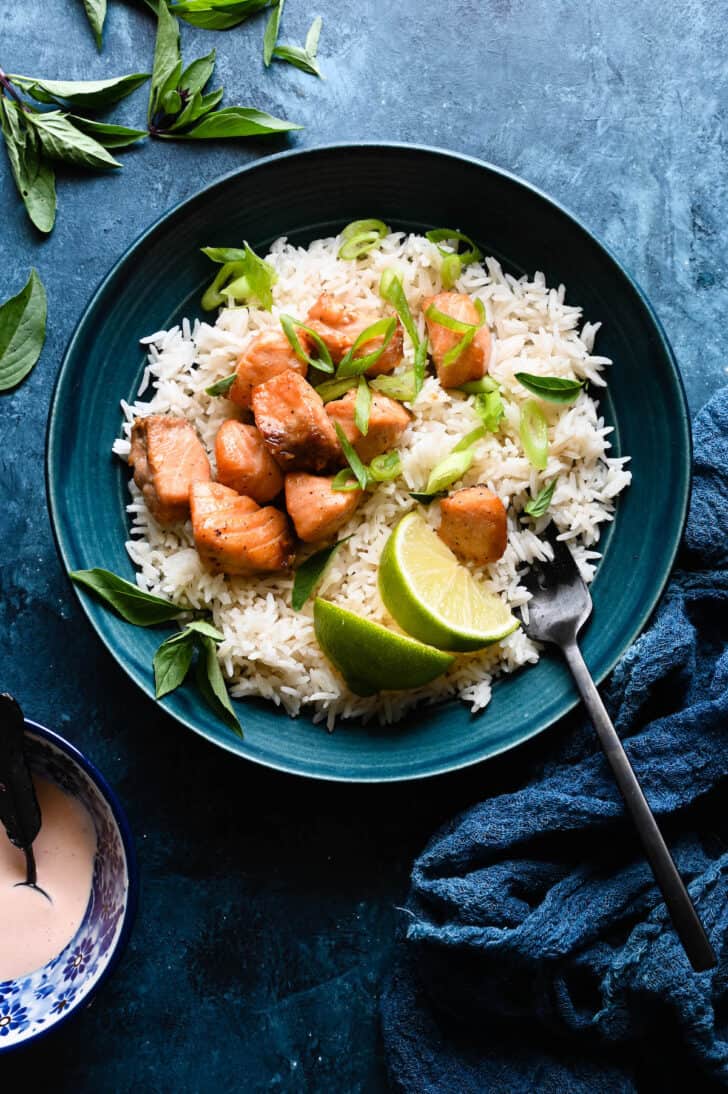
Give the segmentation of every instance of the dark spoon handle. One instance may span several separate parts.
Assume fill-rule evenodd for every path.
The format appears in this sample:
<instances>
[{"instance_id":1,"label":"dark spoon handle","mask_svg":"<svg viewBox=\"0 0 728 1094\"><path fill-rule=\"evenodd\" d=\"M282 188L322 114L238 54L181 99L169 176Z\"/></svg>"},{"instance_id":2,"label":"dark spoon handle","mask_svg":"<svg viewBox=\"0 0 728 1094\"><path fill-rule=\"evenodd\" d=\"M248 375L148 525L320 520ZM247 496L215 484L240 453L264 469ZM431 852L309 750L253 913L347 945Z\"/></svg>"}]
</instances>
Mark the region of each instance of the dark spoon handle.
<instances>
[{"instance_id":1,"label":"dark spoon handle","mask_svg":"<svg viewBox=\"0 0 728 1094\"><path fill-rule=\"evenodd\" d=\"M693 968L698 972L714 967L718 961L686 888L672 858L615 729L604 706L576 642L562 646L562 650L573 675L627 808L633 819L657 883L661 891L678 935Z\"/></svg>"}]
</instances>

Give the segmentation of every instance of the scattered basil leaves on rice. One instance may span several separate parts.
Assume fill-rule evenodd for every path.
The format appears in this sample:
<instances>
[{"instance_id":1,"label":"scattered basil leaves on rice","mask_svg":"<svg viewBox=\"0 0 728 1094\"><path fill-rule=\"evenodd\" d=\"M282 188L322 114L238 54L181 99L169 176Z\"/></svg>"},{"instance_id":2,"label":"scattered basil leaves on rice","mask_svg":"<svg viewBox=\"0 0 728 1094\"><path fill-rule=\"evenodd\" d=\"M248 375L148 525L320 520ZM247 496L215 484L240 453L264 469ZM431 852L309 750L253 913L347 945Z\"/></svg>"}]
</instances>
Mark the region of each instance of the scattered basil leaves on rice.
<instances>
[{"instance_id":1,"label":"scattered basil leaves on rice","mask_svg":"<svg viewBox=\"0 0 728 1094\"><path fill-rule=\"evenodd\" d=\"M515 375L516 380L531 393L546 401L564 405L571 405L577 398L584 386L584 382L576 380L553 376L541 376L518 371Z\"/></svg>"},{"instance_id":2,"label":"scattered basil leaves on rice","mask_svg":"<svg viewBox=\"0 0 728 1094\"><path fill-rule=\"evenodd\" d=\"M319 587L339 547L352 537L347 536L331 545L327 546L311 555L296 569L291 597L291 605L294 611L299 611Z\"/></svg>"},{"instance_id":3,"label":"scattered basil leaves on rice","mask_svg":"<svg viewBox=\"0 0 728 1094\"><path fill-rule=\"evenodd\" d=\"M531 498L524 506L523 512L534 518L538 518L545 514L550 506L556 485L558 479L554 478L551 483L541 489L538 493L535 498Z\"/></svg>"},{"instance_id":4,"label":"scattered basil leaves on rice","mask_svg":"<svg viewBox=\"0 0 728 1094\"><path fill-rule=\"evenodd\" d=\"M0 392L7 391L17 386L33 368L39 359L45 340L47 308L45 289L36 271L32 268L28 281L20 292L0 305Z\"/></svg>"}]
</instances>

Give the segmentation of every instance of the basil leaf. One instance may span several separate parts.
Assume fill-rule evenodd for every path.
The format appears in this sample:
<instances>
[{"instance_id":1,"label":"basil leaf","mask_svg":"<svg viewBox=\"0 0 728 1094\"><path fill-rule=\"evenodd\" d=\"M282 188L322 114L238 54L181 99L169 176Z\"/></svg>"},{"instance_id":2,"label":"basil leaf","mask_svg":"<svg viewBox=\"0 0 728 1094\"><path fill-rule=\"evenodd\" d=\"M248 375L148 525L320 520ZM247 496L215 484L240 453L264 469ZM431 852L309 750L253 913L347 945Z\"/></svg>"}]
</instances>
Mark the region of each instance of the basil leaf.
<instances>
[{"instance_id":1,"label":"basil leaf","mask_svg":"<svg viewBox=\"0 0 728 1094\"><path fill-rule=\"evenodd\" d=\"M547 464L548 456L548 425L544 414L539 404L532 400L527 400L521 408L519 434L525 453L532 465L539 470L544 470Z\"/></svg>"},{"instance_id":2,"label":"basil leaf","mask_svg":"<svg viewBox=\"0 0 728 1094\"><path fill-rule=\"evenodd\" d=\"M567 405L574 402L584 386L584 382L575 380L552 376L541 376L520 372L514 375L520 384L533 394L546 401Z\"/></svg>"},{"instance_id":3,"label":"basil leaf","mask_svg":"<svg viewBox=\"0 0 728 1094\"><path fill-rule=\"evenodd\" d=\"M458 451L454 450L432 469L424 492L429 495L442 491L463 477L472 464L474 454L471 446L467 449Z\"/></svg>"},{"instance_id":4,"label":"basil leaf","mask_svg":"<svg viewBox=\"0 0 728 1094\"><path fill-rule=\"evenodd\" d=\"M87 134L76 128L67 116L57 111L42 113L31 113L27 115L28 120L35 128L43 149L50 157L79 166L95 168L120 167L120 163L111 156L104 146Z\"/></svg>"},{"instance_id":5,"label":"basil leaf","mask_svg":"<svg viewBox=\"0 0 728 1094\"><path fill-rule=\"evenodd\" d=\"M43 156L35 132L24 127L20 109L14 104L0 96L0 122L13 177L30 219L38 230L47 233L53 229L56 209L55 176L52 166Z\"/></svg>"},{"instance_id":6,"label":"basil leaf","mask_svg":"<svg viewBox=\"0 0 728 1094\"><path fill-rule=\"evenodd\" d=\"M311 58L315 58L318 51L318 47L323 21L322 17L318 16L313 21L306 36L304 48Z\"/></svg>"},{"instance_id":7,"label":"basil leaf","mask_svg":"<svg viewBox=\"0 0 728 1094\"><path fill-rule=\"evenodd\" d=\"M6 391L18 385L37 363L45 340L47 306L45 290L34 268L25 286L18 294L0 305L0 391Z\"/></svg>"},{"instance_id":8,"label":"basil leaf","mask_svg":"<svg viewBox=\"0 0 728 1094\"><path fill-rule=\"evenodd\" d=\"M369 380L370 387L381 394L399 401L412 401L415 397L415 374L413 369L397 375L381 375Z\"/></svg>"},{"instance_id":9,"label":"basil leaf","mask_svg":"<svg viewBox=\"0 0 728 1094\"><path fill-rule=\"evenodd\" d=\"M441 498L447 496L447 490L441 490L435 493L417 492L409 492L411 497L422 505L429 506L432 502Z\"/></svg>"},{"instance_id":10,"label":"basil leaf","mask_svg":"<svg viewBox=\"0 0 728 1094\"><path fill-rule=\"evenodd\" d=\"M232 705L217 657L215 641L208 636L200 635L198 639L198 649L199 653L196 665L196 679L197 685L205 701L224 723L242 738L243 732Z\"/></svg>"},{"instance_id":11,"label":"basil leaf","mask_svg":"<svg viewBox=\"0 0 728 1094\"><path fill-rule=\"evenodd\" d=\"M158 699L178 688L184 681L190 667L195 647L195 640L192 633L184 631L170 637L159 646L153 658L153 667L155 682L155 695Z\"/></svg>"},{"instance_id":12,"label":"basil leaf","mask_svg":"<svg viewBox=\"0 0 728 1094\"><path fill-rule=\"evenodd\" d=\"M203 29L214 30L231 29L268 5L269 0L182 0L171 5L171 11L190 24Z\"/></svg>"},{"instance_id":13,"label":"basil leaf","mask_svg":"<svg viewBox=\"0 0 728 1094\"><path fill-rule=\"evenodd\" d=\"M303 606L320 585L331 562L338 548L352 536L348 536L343 539L318 551L303 562L297 569L295 573L291 599L291 605L294 611L300 611Z\"/></svg>"},{"instance_id":14,"label":"basil leaf","mask_svg":"<svg viewBox=\"0 0 728 1094\"><path fill-rule=\"evenodd\" d=\"M553 479L551 483L540 490L536 497L529 500L524 506L523 512L535 518L542 516L548 509L550 505L556 485L558 479Z\"/></svg>"},{"instance_id":15,"label":"basil leaf","mask_svg":"<svg viewBox=\"0 0 728 1094\"><path fill-rule=\"evenodd\" d=\"M345 435L339 423L335 422L335 429L344 455L362 490L366 490L368 483L368 476L367 469Z\"/></svg>"},{"instance_id":16,"label":"basil leaf","mask_svg":"<svg viewBox=\"0 0 728 1094\"><path fill-rule=\"evenodd\" d=\"M303 129L300 125L270 115L258 109L232 106L224 108L206 116L188 132L179 136L184 139L218 139L248 137Z\"/></svg>"},{"instance_id":17,"label":"basil leaf","mask_svg":"<svg viewBox=\"0 0 728 1094\"><path fill-rule=\"evenodd\" d=\"M165 2L161 2L158 6L157 27L153 68L148 109L148 120L150 121L156 112L161 91L171 74L181 61L180 34L178 22L169 11Z\"/></svg>"},{"instance_id":18,"label":"basil leaf","mask_svg":"<svg viewBox=\"0 0 728 1094\"><path fill-rule=\"evenodd\" d=\"M205 620L196 620L186 624L184 633L190 632L195 634L199 634L210 638L217 642L224 641L224 634Z\"/></svg>"},{"instance_id":19,"label":"basil leaf","mask_svg":"<svg viewBox=\"0 0 728 1094\"><path fill-rule=\"evenodd\" d=\"M323 382L316 387L316 391L325 403L338 399L348 391L357 385L356 378L352 378L336 379Z\"/></svg>"},{"instance_id":20,"label":"basil leaf","mask_svg":"<svg viewBox=\"0 0 728 1094\"><path fill-rule=\"evenodd\" d=\"M198 91L194 93L180 114L169 128L170 133L183 128L212 111L220 102L224 93L223 87L204 95Z\"/></svg>"},{"instance_id":21,"label":"basil leaf","mask_svg":"<svg viewBox=\"0 0 728 1094\"><path fill-rule=\"evenodd\" d=\"M230 390L236 379L237 373L235 372L230 375L216 382L212 385L205 389L205 393L210 396L226 396Z\"/></svg>"},{"instance_id":22,"label":"basil leaf","mask_svg":"<svg viewBox=\"0 0 728 1094\"><path fill-rule=\"evenodd\" d=\"M212 75L215 68L216 52L214 48L208 55L192 62L179 78L178 89L186 91L191 96L198 92L202 92Z\"/></svg>"},{"instance_id":23,"label":"basil leaf","mask_svg":"<svg viewBox=\"0 0 728 1094\"><path fill-rule=\"evenodd\" d=\"M383 271L380 281L379 291L381 297L389 303L394 308L407 332L415 349L419 346L420 342L403 288L401 280L392 269L388 268Z\"/></svg>"},{"instance_id":24,"label":"basil leaf","mask_svg":"<svg viewBox=\"0 0 728 1094\"><path fill-rule=\"evenodd\" d=\"M354 418L355 424L364 437L368 434L372 398L370 389L364 376L360 376L355 404L355 411Z\"/></svg>"},{"instance_id":25,"label":"basil leaf","mask_svg":"<svg viewBox=\"0 0 728 1094\"><path fill-rule=\"evenodd\" d=\"M473 406L487 431L496 432L505 413L500 390L494 390L476 394L473 400Z\"/></svg>"},{"instance_id":26,"label":"basil leaf","mask_svg":"<svg viewBox=\"0 0 728 1094\"><path fill-rule=\"evenodd\" d=\"M172 620L187 609L142 590L136 585L105 569L96 568L92 569L69 572L70 579L87 587L128 622L138 626L150 626Z\"/></svg>"},{"instance_id":27,"label":"basil leaf","mask_svg":"<svg viewBox=\"0 0 728 1094\"><path fill-rule=\"evenodd\" d=\"M300 70L323 79L322 74L314 58L302 47L290 44L285 44L274 48L273 57L290 64ZM344 255L340 252L339 257L358 257L351 255Z\"/></svg>"},{"instance_id":28,"label":"basil leaf","mask_svg":"<svg viewBox=\"0 0 728 1094\"><path fill-rule=\"evenodd\" d=\"M264 34L263 45L263 58L265 67L269 67L272 59L274 49L277 41L282 13L284 8L285 0L277 0L273 7L267 22Z\"/></svg>"},{"instance_id":29,"label":"basil leaf","mask_svg":"<svg viewBox=\"0 0 728 1094\"><path fill-rule=\"evenodd\" d=\"M86 118L70 114L68 118L76 128L81 130L95 139L106 148L125 148L148 136L147 130L139 130L118 125L97 122Z\"/></svg>"},{"instance_id":30,"label":"basil leaf","mask_svg":"<svg viewBox=\"0 0 728 1094\"><path fill-rule=\"evenodd\" d=\"M102 48L102 32L106 14L107 4L107 0L83 0L85 11L89 22L93 31L98 49Z\"/></svg>"},{"instance_id":31,"label":"basil leaf","mask_svg":"<svg viewBox=\"0 0 728 1094\"><path fill-rule=\"evenodd\" d=\"M125 98L149 79L149 73L134 73L102 80L74 81L51 80L20 75L10 75L11 80L34 98L45 103L52 101L84 109L97 109L109 106ZM46 97L39 97L38 91Z\"/></svg>"}]
</instances>

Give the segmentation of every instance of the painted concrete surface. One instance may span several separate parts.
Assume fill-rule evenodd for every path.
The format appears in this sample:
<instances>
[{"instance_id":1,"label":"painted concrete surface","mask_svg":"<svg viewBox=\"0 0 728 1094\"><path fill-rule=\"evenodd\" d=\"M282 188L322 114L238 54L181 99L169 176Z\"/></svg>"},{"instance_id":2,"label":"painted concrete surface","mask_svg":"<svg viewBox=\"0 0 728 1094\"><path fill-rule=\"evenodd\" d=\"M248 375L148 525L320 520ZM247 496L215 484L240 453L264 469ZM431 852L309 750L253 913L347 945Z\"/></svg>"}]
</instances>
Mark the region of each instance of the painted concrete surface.
<instances>
[{"instance_id":1,"label":"painted concrete surface","mask_svg":"<svg viewBox=\"0 0 728 1094\"><path fill-rule=\"evenodd\" d=\"M266 73L260 60L264 16L224 34L183 27L183 49L191 57L218 49L217 80L226 87L226 102L258 106L306 126L292 138L198 145L151 142L123 155L124 169L112 177L61 172L57 228L46 242L36 237L17 201L5 160L0 160L0 297L16 292L34 265L49 292L49 336L39 366L20 390L0 398L0 591L1 687L16 693L29 715L71 737L105 771L127 806L138 842L143 891L137 928L123 964L89 1010L32 1052L32 1065L53 1073L55 1090L376 1092L386 1085L377 1028L377 992L388 963L411 860L438 823L482 795L517 784L525 765L548 752L548 738L477 770L402 787L354 788L309 783L234 761L179 728L134 690L82 618L56 556L45 506L43 462L45 416L62 351L95 284L134 238L166 209L212 179L269 151L346 140L394 139L430 143L479 156L526 177L570 208L609 245L650 295L675 347L694 410L725 380L728 246L726 151L728 5L679 1L663 6L515 0L409 0L387 5L367 0L288 0L281 38L301 42L314 14L325 17L320 51L325 83L279 63ZM152 61L153 25L142 3L111 0L104 50L97 54L79 0L8 0L0 6L0 65L8 71L76 79L146 70ZM146 95L142 89L113 112L114 119L142 126ZM1 1068L9 1077L29 1062L19 1057Z\"/></svg>"}]
</instances>

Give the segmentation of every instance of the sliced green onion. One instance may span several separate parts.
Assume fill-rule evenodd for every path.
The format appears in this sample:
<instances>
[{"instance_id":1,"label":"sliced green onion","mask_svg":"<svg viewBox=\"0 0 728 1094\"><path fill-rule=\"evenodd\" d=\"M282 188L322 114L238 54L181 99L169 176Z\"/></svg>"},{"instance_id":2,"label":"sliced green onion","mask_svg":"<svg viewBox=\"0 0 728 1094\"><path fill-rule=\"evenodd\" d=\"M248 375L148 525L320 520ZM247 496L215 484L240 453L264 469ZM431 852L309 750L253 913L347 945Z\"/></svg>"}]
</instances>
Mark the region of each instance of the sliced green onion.
<instances>
[{"instance_id":1,"label":"sliced green onion","mask_svg":"<svg viewBox=\"0 0 728 1094\"><path fill-rule=\"evenodd\" d=\"M331 490L337 492L348 492L360 489L360 485L354 473L350 467L346 467L338 472L334 477L331 484Z\"/></svg>"},{"instance_id":2,"label":"sliced green onion","mask_svg":"<svg viewBox=\"0 0 728 1094\"><path fill-rule=\"evenodd\" d=\"M379 245L382 238L389 233L389 227L380 220L370 219L353 222L345 227L341 234L342 243L338 252L338 258L346 260L353 260L371 251Z\"/></svg>"},{"instance_id":3,"label":"sliced green onion","mask_svg":"<svg viewBox=\"0 0 728 1094\"><path fill-rule=\"evenodd\" d=\"M467 265L473 262L479 261L482 256L481 251L470 237L457 230L443 228L432 230L426 233L426 238L433 243L448 242L455 245L454 251L448 251L438 246L438 251L446 258L453 254L459 258L462 265ZM460 242L467 244L468 249L458 254L458 246Z\"/></svg>"},{"instance_id":4,"label":"sliced green onion","mask_svg":"<svg viewBox=\"0 0 728 1094\"><path fill-rule=\"evenodd\" d=\"M344 433L339 423L335 422L335 429L344 455L362 490L366 490L368 483L368 475L366 467L361 460Z\"/></svg>"},{"instance_id":5,"label":"sliced green onion","mask_svg":"<svg viewBox=\"0 0 728 1094\"><path fill-rule=\"evenodd\" d=\"M519 435L526 455L533 466L539 470L544 470L547 464L548 456L548 424L542 409L535 400L526 400L521 409Z\"/></svg>"},{"instance_id":6,"label":"sliced green onion","mask_svg":"<svg viewBox=\"0 0 728 1094\"><path fill-rule=\"evenodd\" d=\"M377 482L390 482L397 478L401 470L401 461L398 451L392 451L375 456L369 464L369 474L371 479Z\"/></svg>"},{"instance_id":7,"label":"sliced green onion","mask_svg":"<svg viewBox=\"0 0 728 1094\"><path fill-rule=\"evenodd\" d=\"M461 275L463 264L461 257L455 253L447 253L442 261L440 271L443 289L447 291L451 290Z\"/></svg>"},{"instance_id":8,"label":"sliced green onion","mask_svg":"<svg viewBox=\"0 0 728 1094\"><path fill-rule=\"evenodd\" d=\"M434 501L447 495L447 490L442 490L432 494L424 492L409 492L411 497L423 505L428 506Z\"/></svg>"},{"instance_id":9,"label":"sliced green onion","mask_svg":"<svg viewBox=\"0 0 728 1094\"><path fill-rule=\"evenodd\" d=\"M362 435L366 436L368 432L372 398L371 392L364 376L360 376L359 381L355 405L355 411L354 420L357 427Z\"/></svg>"},{"instance_id":10,"label":"sliced green onion","mask_svg":"<svg viewBox=\"0 0 728 1094\"><path fill-rule=\"evenodd\" d=\"M472 446L465 450L454 451L433 468L425 489L425 493L432 494L445 489L463 477L473 462L474 454Z\"/></svg>"},{"instance_id":11,"label":"sliced green onion","mask_svg":"<svg viewBox=\"0 0 728 1094\"><path fill-rule=\"evenodd\" d=\"M316 331L290 316L283 314L280 317L281 326L292 349L297 358L304 363L323 372L334 373L334 366L328 349L323 341ZM303 330L313 341L320 354L319 358L312 358L303 348L296 334L296 328Z\"/></svg>"},{"instance_id":12,"label":"sliced green onion","mask_svg":"<svg viewBox=\"0 0 728 1094\"><path fill-rule=\"evenodd\" d=\"M515 378L529 391L544 400L564 405L569 405L575 401L584 386L584 382L570 379L552 376L541 376L520 372L515 374Z\"/></svg>"},{"instance_id":13,"label":"sliced green onion","mask_svg":"<svg viewBox=\"0 0 728 1094\"><path fill-rule=\"evenodd\" d=\"M384 395L399 401L412 401L415 397L415 373L413 369L397 375L384 375L378 376L369 381L370 387Z\"/></svg>"},{"instance_id":14,"label":"sliced green onion","mask_svg":"<svg viewBox=\"0 0 728 1094\"><path fill-rule=\"evenodd\" d=\"M274 268L258 256L245 241L243 248L222 248L208 247L202 248L202 252L214 262L221 263L223 267L203 297L202 306L205 310L211 310L223 303L226 297L240 303L252 298L256 299L261 307L269 311L273 304L272 289L278 278Z\"/></svg>"},{"instance_id":15,"label":"sliced green onion","mask_svg":"<svg viewBox=\"0 0 728 1094\"><path fill-rule=\"evenodd\" d=\"M366 328L359 334L354 343L342 359L336 373L337 379L360 375L377 362L384 352L393 338L397 325L396 317L385 317L378 320ZM356 351L379 336L383 338L382 345L370 353L360 356L356 356Z\"/></svg>"},{"instance_id":16,"label":"sliced green onion","mask_svg":"<svg viewBox=\"0 0 728 1094\"><path fill-rule=\"evenodd\" d=\"M227 395L237 377L237 373L235 372L224 378L219 380L209 387L204 390L210 396L220 396Z\"/></svg>"},{"instance_id":17,"label":"sliced green onion","mask_svg":"<svg viewBox=\"0 0 728 1094\"><path fill-rule=\"evenodd\" d=\"M492 391L488 391L476 394L473 400L473 407L480 418L486 430L492 432L496 432L505 413L503 402L500 391L497 387Z\"/></svg>"},{"instance_id":18,"label":"sliced green onion","mask_svg":"<svg viewBox=\"0 0 728 1094\"><path fill-rule=\"evenodd\" d=\"M356 386L356 378L352 377L353 378L335 379L323 382L316 387L316 391L325 403L338 399L351 389Z\"/></svg>"},{"instance_id":19,"label":"sliced green onion","mask_svg":"<svg viewBox=\"0 0 728 1094\"><path fill-rule=\"evenodd\" d=\"M428 341L426 337L417 344L415 352L414 367L414 377L415 399L421 390L424 382L426 369L428 349Z\"/></svg>"},{"instance_id":20,"label":"sliced green onion","mask_svg":"<svg viewBox=\"0 0 728 1094\"><path fill-rule=\"evenodd\" d=\"M413 345L416 349L420 341L403 288L401 280L393 269L388 268L383 271L380 281L379 291L381 297L391 305L395 310L407 332Z\"/></svg>"},{"instance_id":21,"label":"sliced green onion","mask_svg":"<svg viewBox=\"0 0 728 1094\"><path fill-rule=\"evenodd\" d=\"M434 305L430 305L425 313L426 318L454 332L463 334L463 338L448 350L443 357L442 366L447 367L455 362L470 345L478 331L485 321L485 310L481 300L476 297L474 304L480 320L478 324L468 323L457 319L440 310Z\"/></svg>"},{"instance_id":22,"label":"sliced green onion","mask_svg":"<svg viewBox=\"0 0 728 1094\"><path fill-rule=\"evenodd\" d=\"M447 367L454 363L471 344L477 332L477 327L471 327L471 329L453 346L445 353L442 359L442 367Z\"/></svg>"},{"instance_id":23,"label":"sliced green onion","mask_svg":"<svg viewBox=\"0 0 728 1094\"><path fill-rule=\"evenodd\" d=\"M535 498L531 498L524 506L523 512L535 518L542 516L549 508L557 482L556 477L552 482L538 492Z\"/></svg>"},{"instance_id":24,"label":"sliced green onion","mask_svg":"<svg viewBox=\"0 0 728 1094\"><path fill-rule=\"evenodd\" d=\"M469 449L486 434L486 427L482 425L477 427L463 437L452 449L450 453L460 453Z\"/></svg>"},{"instance_id":25,"label":"sliced green onion","mask_svg":"<svg viewBox=\"0 0 728 1094\"><path fill-rule=\"evenodd\" d=\"M221 291L223 286L232 278L241 276L244 268L242 262L228 262L223 265L214 279L203 295L201 302L202 310L211 311L223 305L226 300L225 294Z\"/></svg>"},{"instance_id":26,"label":"sliced green onion","mask_svg":"<svg viewBox=\"0 0 728 1094\"><path fill-rule=\"evenodd\" d=\"M458 387L457 390L469 395L493 392L498 390L499 386L497 382L489 376L486 375L477 380L468 382Z\"/></svg>"},{"instance_id":27,"label":"sliced green onion","mask_svg":"<svg viewBox=\"0 0 728 1094\"><path fill-rule=\"evenodd\" d=\"M427 309L425 313L426 318L454 332L466 335L477 330L477 324L468 323L457 319L442 311L432 304Z\"/></svg>"}]
</instances>

